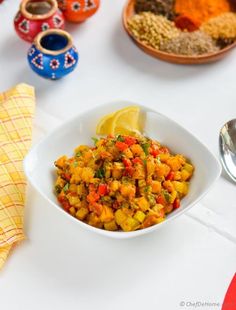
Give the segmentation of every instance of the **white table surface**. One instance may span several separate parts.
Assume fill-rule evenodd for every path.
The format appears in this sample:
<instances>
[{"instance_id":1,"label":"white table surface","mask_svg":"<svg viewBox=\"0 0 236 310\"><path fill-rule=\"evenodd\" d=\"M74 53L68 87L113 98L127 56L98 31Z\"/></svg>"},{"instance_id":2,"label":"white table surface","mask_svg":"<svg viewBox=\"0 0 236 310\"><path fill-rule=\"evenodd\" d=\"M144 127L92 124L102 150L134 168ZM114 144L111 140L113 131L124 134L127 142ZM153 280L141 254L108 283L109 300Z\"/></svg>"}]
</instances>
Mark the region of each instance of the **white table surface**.
<instances>
[{"instance_id":1,"label":"white table surface","mask_svg":"<svg viewBox=\"0 0 236 310\"><path fill-rule=\"evenodd\" d=\"M14 250L0 276L0 308L8 310L23 310L80 309L84 310L105 309L135 309L162 310L195 309L189 302L206 302L220 304L212 307L203 306L199 309L220 309L227 289L236 269L236 194L235 187L223 174L214 187L201 202L185 215L179 218L166 227L153 233L136 239L122 240L112 240L83 230L75 225L71 226L67 223L68 219L54 209L30 187L28 187L25 228L28 239ZM124 32L121 22L121 13L125 0L103 0L100 10L92 19L80 25L68 25L67 30L71 32L80 53L80 63L75 72L63 80L53 82L41 79L29 69L26 59L26 55L29 44L22 41L16 36L13 27L13 19L20 1L6 0L0 6L0 91L5 90L22 81L35 86L37 98L37 108L34 126L34 144L52 129L66 119L91 107L113 100L125 99L153 107L182 124L200 139L217 155L218 151L218 132L225 121L236 117L235 73L236 59L236 50L223 60L214 64L202 66L182 66L165 63L147 56L134 45ZM186 302L185 306L180 306L181 301Z\"/></svg>"}]
</instances>

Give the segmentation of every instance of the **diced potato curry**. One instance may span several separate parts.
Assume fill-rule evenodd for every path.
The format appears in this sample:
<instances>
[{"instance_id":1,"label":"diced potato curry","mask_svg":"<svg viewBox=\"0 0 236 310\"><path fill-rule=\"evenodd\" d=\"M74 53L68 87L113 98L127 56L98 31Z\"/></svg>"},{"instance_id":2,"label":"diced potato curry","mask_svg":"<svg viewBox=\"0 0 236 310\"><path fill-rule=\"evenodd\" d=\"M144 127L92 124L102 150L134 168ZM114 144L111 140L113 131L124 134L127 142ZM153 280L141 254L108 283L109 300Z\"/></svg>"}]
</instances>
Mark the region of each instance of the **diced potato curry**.
<instances>
[{"instance_id":1,"label":"diced potato curry","mask_svg":"<svg viewBox=\"0 0 236 310\"><path fill-rule=\"evenodd\" d=\"M55 191L59 202L67 213L86 223L95 227L111 231L123 231L128 232L146 228L164 221L167 215L180 207L180 200L187 195L189 188L189 181L193 175L194 167L183 155L174 155L170 153L169 149L158 142L143 136L135 137L122 135L114 136L110 135L105 138L93 138L94 146L81 145L76 148L73 157L61 156L55 163L57 170L57 177L55 185Z\"/></svg>"}]
</instances>

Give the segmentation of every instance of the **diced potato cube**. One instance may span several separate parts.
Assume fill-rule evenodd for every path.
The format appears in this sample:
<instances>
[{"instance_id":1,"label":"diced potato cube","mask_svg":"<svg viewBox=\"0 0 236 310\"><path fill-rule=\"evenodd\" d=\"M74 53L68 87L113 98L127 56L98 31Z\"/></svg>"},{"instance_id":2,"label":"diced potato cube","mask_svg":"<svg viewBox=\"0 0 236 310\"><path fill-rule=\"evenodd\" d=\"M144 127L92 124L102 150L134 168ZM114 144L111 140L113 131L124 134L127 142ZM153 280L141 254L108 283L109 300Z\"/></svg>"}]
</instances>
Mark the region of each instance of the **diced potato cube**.
<instances>
[{"instance_id":1,"label":"diced potato cube","mask_svg":"<svg viewBox=\"0 0 236 310\"><path fill-rule=\"evenodd\" d=\"M111 181L110 188L111 190L115 192L115 191L119 190L120 184L120 182L116 180L115 179L112 183Z\"/></svg>"},{"instance_id":2,"label":"diced potato cube","mask_svg":"<svg viewBox=\"0 0 236 310\"><path fill-rule=\"evenodd\" d=\"M112 173L112 177L115 179L120 179L122 176L124 168L124 165L122 164L123 163L115 162L113 166Z\"/></svg>"},{"instance_id":3,"label":"diced potato cube","mask_svg":"<svg viewBox=\"0 0 236 310\"><path fill-rule=\"evenodd\" d=\"M142 180L140 179L145 179L145 169L143 165L139 164L138 163L135 167L135 169L132 177L134 178L132 179Z\"/></svg>"},{"instance_id":4,"label":"diced potato cube","mask_svg":"<svg viewBox=\"0 0 236 310\"><path fill-rule=\"evenodd\" d=\"M112 221L105 223L104 222L104 226L105 230L111 231L115 231L118 230L118 227L115 221L116 220L112 220Z\"/></svg>"},{"instance_id":5,"label":"diced potato cube","mask_svg":"<svg viewBox=\"0 0 236 310\"><path fill-rule=\"evenodd\" d=\"M187 170L191 175L193 172L194 168L191 164L187 163L186 162L183 168L183 169Z\"/></svg>"},{"instance_id":6,"label":"diced potato cube","mask_svg":"<svg viewBox=\"0 0 236 310\"><path fill-rule=\"evenodd\" d=\"M160 158L160 161L165 163L169 158L170 156L170 154L166 153L162 153L157 156Z\"/></svg>"},{"instance_id":7,"label":"diced potato cube","mask_svg":"<svg viewBox=\"0 0 236 310\"><path fill-rule=\"evenodd\" d=\"M93 152L90 148L89 150L85 151L83 155L83 160L85 163L89 163L90 161L93 157Z\"/></svg>"},{"instance_id":8,"label":"diced potato cube","mask_svg":"<svg viewBox=\"0 0 236 310\"><path fill-rule=\"evenodd\" d=\"M81 175L84 168L78 167L77 166L74 170L73 174L70 181L72 184L78 184L81 180Z\"/></svg>"},{"instance_id":9,"label":"diced potato cube","mask_svg":"<svg viewBox=\"0 0 236 310\"><path fill-rule=\"evenodd\" d=\"M89 150L89 147L85 145L81 145L77 147L74 151L75 155L76 154L79 152L83 152Z\"/></svg>"},{"instance_id":10,"label":"diced potato cube","mask_svg":"<svg viewBox=\"0 0 236 310\"><path fill-rule=\"evenodd\" d=\"M68 156L63 156L61 157L54 162L56 163L54 163L57 168L61 168L62 169L64 165L68 158L66 157Z\"/></svg>"},{"instance_id":11,"label":"diced potato cube","mask_svg":"<svg viewBox=\"0 0 236 310\"><path fill-rule=\"evenodd\" d=\"M77 193L80 197L84 195L86 195L86 189L83 183L81 185L80 183L77 187Z\"/></svg>"},{"instance_id":12,"label":"diced potato cube","mask_svg":"<svg viewBox=\"0 0 236 310\"><path fill-rule=\"evenodd\" d=\"M123 223L127 217L127 215L120 209L118 209L115 213L115 220L118 225L121 225L122 221Z\"/></svg>"},{"instance_id":13,"label":"diced potato cube","mask_svg":"<svg viewBox=\"0 0 236 310\"><path fill-rule=\"evenodd\" d=\"M112 167L112 163L107 163L104 165L105 173L105 177L106 179L111 177Z\"/></svg>"},{"instance_id":14,"label":"diced potato cube","mask_svg":"<svg viewBox=\"0 0 236 310\"><path fill-rule=\"evenodd\" d=\"M128 148L124 150L123 153L126 157L130 159L133 158L133 154L131 150L129 149L131 148Z\"/></svg>"},{"instance_id":15,"label":"diced potato cube","mask_svg":"<svg viewBox=\"0 0 236 310\"><path fill-rule=\"evenodd\" d=\"M136 197L135 202L139 207L141 210L145 212L146 211L150 208L150 207L149 203L145 197L139 197L141 198L137 198Z\"/></svg>"},{"instance_id":16,"label":"diced potato cube","mask_svg":"<svg viewBox=\"0 0 236 310\"><path fill-rule=\"evenodd\" d=\"M169 180L164 182L163 183L163 187L169 192L173 192L174 191L174 187L171 181Z\"/></svg>"},{"instance_id":17,"label":"diced potato cube","mask_svg":"<svg viewBox=\"0 0 236 310\"><path fill-rule=\"evenodd\" d=\"M157 181L152 181L151 185L152 191L153 193L157 194L161 192L161 182Z\"/></svg>"},{"instance_id":18,"label":"diced potato cube","mask_svg":"<svg viewBox=\"0 0 236 310\"><path fill-rule=\"evenodd\" d=\"M187 195L188 191L188 183L186 182L173 181L172 183L176 191L182 195L185 195L183 196Z\"/></svg>"},{"instance_id":19,"label":"diced potato cube","mask_svg":"<svg viewBox=\"0 0 236 310\"><path fill-rule=\"evenodd\" d=\"M105 222L109 222L114 219L114 215L112 209L109 207L105 205L103 205L102 215L101 213L100 217L100 221L104 223Z\"/></svg>"},{"instance_id":20,"label":"diced potato cube","mask_svg":"<svg viewBox=\"0 0 236 310\"><path fill-rule=\"evenodd\" d=\"M146 216L144 212L138 210L135 214L134 217L134 219L138 220L141 224L144 220Z\"/></svg>"},{"instance_id":21,"label":"diced potato cube","mask_svg":"<svg viewBox=\"0 0 236 310\"><path fill-rule=\"evenodd\" d=\"M127 217L121 224L122 225L120 225L123 230L127 232L136 230L137 229L141 226L140 225L139 221L131 217Z\"/></svg>"},{"instance_id":22,"label":"diced potato cube","mask_svg":"<svg viewBox=\"0 0 236 310\"><path fill-rule=\"evenodd\" d=\"M159 217L158 219L157 217L156 223L158 224L164 221L165 221L165 217Z\"/></svg>"},{"instance_id":23,"label":"diced potato cube","mask_svg":"<svg viewBox=\"0 0 236 310\"><path fill-rule=\"evenodd\" d=\"M147 176L149 177L153 175L155 171L155 162L153 157L148 157L147 160L146 166L147 172Z\"/></svg>"},{"instance_id":24,"label":"diced potato cube","mask_svg":"<svg viewBox=\"0 0 236 310\"><path fill-rule=\"evenodd\" d=\"M176 171L174 174L174 180L179 181L183 178L182 177L181 171Z\"/></svg>"},{"instance_id":25,"label":"diced potato cube","mask_svg":"<svg viewBox=\"0 0 236 310\"><path fill-rule=\"evenodd\" d=\"M173 204L177 196L177 191L174 190L171 194L169 202L172 204L172 202Z\"/></svg>"},{"instance_id":26,"label":"diced potato cube","mask_svg":"<svg viewBox=\"0 0 236 310\"><path fill-rule=\"evenodd\" d=\"M77 219L78 218L80 220L84 220L87 215L89 212L87 208L81 207L83 208L81 208L77 211L75 215Z\"/></svg>"},{"instance_id":27,"label":"diced potato cube","mask_svg":"<svg viewBox=\"0 0 236 310\"><path fill-rule=\"evenodd\" d=\"M93 178L94 174L94 170L92 168L88 167L85 167L83 168L82 169L81 177L82 181L83 181L87 183L89 183L92 178Z\"/></svg>"},{"instance_id":28,"label":"diced potato cube","mask_svg":"<svg viewBox=\"0 0 236 310\"><path fill-rule=\"evenodd\" d=\"M164 177L165 177L169 174L170 170L171 170L169 166L165 164L159 164L155 166L155 171L157 176L161 178Z\"/></svg>"},{"instance_id":29,"label":"diced potato cube","mask_svg":"<svg viewBox=\"0 0 236 310\"><path fill-rule=\"evenodd\" d=\"M60 186L58 187L62 189L65 185L66 181L60 177L58 177L55 184L55 188L56 186Z\"/></svg>"},{"instance_id":30,"label":"diced potato cube","mask_svg":"<svg viewBox=\"0 0 236 310\"><path fill-rule=\"evenodd\" d=\"M134 144L130 146L130 148L132 152L135 157L138 156L142 155L144 153L142 147L138 144Z\"/></svg>"},{"instance_id":31,"label":"diced potato cube","mask_svg":"<svg viewBox=\"0 0 236 310\"><path fill-rule=\"evenodd\" d=\"M80 202L80 200L78 196L75 196L68 194L67 197L71 206L74 206L79 204Z\"/></svg>"},{"instance_id":32,"label":"diced potato cube","mask_svg":"<svg viewBox=\"0 0 236 310\"><path fill-rule=\"evenodd\" d=\"M149 215L149 217L148 215L143 223L143 228L146 228L151 226L157 223L157 216L153 215Z\"/></svg>"},{"instance_id":33,"label":"diced potato cube","mask_svg":"<svg viewBox=\"0 0 236 310\"><path fill-rule=\"evenodd\" d=\"M188 170L184 169L182 169L181 174L181 178L183 181L187 181L191 176L191 174Z\"/></svg>"},{"instance_id":34,"label":"diced potato cube","mask_svg":"<svg viewBox=\"0 0 236 310\"><path fill-rule=\"evenodd\" d=\"M77 185L75 184L70 184L69 189L70 192L72 192L76 193L77 191Z\"/></svg>"},{"instance_id":35,"label":"diced potato cube","mask_svg":"<svg viewBox=\"0 0 236 310\"><path fill-rule=\"evenodd\" d=\"M152 210L148 212L150 212L150 216L154 211L154 214L158 217L163 217L165 216L165 212L164 207L162 204L156 204L152 209Z\"/></svg>"},{"instance_id":36,"label":"diced potato cube","mask_svg":"<svg viewBox=\"0 0 236 310\"><path fill-rule=\"evenodd\" d=\"M182 163L177 156L173 156L175 157L171 157L166 161L168 162L166 162L169 167L170 167L172 171L177 171L182 167Z\"/></svg>"},{"instance_id":37,"label":"diced potato cube","mask_svg":"<svg viewBox=\"0 0 236 310\"><path fill-rule=\"evenodd\" d=\"M69 209L69 213L73 216L75 216L76 211L74 207L70 207Z\"/></svg>"},{"instance_id":38,"label":"diced potato cube","mask_svg":"<svg viewBox=\"0 0 236 310\"><path fill-rule=\"evenodd\" d=\"M136 189L134 185L130 184L122 184L120 188L120 191L122 195L123 196L131 199L132 198L135 196Z\"/></svg>"},{"instance_id":39,"label":"diced potato cube","mask_svg":"<svg viewBox=\"0 0 236 310\"><path fill-rule=\"evenodd\" d=\"M171 204L169 205L168 205L164 207L166 215L167 214L168 214L172 212L173 210L173 205Z\"/></svg>"},{"instance_id":40,"label":"diced potato cube","mask_svg":"<svg viewBox=\"0 0 236 310\"><path fill-rule=\"evenodd\" d=\"M95 227L99 228L103 228L103 223L102 223L97 215L93 213L90 213L88 216L88 224Z\"/></svg>"}]
</instances>

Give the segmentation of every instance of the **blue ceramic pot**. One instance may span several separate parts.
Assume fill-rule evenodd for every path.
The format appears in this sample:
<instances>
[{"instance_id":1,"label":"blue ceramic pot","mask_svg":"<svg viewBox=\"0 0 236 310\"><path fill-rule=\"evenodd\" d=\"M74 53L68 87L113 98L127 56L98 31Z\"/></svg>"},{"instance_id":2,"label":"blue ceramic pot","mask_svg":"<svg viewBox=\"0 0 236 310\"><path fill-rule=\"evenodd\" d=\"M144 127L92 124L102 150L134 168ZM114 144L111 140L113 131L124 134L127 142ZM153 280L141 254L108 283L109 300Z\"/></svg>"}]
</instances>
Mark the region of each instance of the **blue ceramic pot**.
<instances>
[{"instance_id":1,"label":"blue ceramic pot","mask_svg":"<svg viewBox=\"0 0 236 310\"><path fill-rule=\"evenodd\" d=\"M63 77L73 71L77 65L79 57L78 53L75 47L73 46L72 39L69 33L59 29L51 29L40 33L37 35L31 47L28 52L28 61L32 70L42 77L54 80L59 79Z\"/></svg>"}]
</instances>

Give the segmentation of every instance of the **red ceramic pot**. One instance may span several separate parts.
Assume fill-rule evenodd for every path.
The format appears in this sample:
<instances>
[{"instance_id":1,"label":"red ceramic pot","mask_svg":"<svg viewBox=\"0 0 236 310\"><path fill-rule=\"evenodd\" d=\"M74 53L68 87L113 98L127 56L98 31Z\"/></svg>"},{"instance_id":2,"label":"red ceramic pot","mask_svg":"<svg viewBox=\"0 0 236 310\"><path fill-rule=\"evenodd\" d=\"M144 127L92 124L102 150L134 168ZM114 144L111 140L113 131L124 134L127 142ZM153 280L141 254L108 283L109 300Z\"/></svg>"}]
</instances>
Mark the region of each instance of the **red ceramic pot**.
<instances>
[{"instance_id":1,"label":"red ceramic pot","mask_svg":"<svg viewBox=\"0 0 236 310\"><path fill-rule=\"evenodd\" d=\"M24 40L31 42L33 41L37 34L48 29L64 29L64 18L62 12L59 10L58 5L56 0L22 0L19 11L14 19L14 23L15 29L18 35Z\"/></svg>"},{"instance_id":2,"label":"red ceramic pot","mask_svg":"<svg viewBox=\"0 0 236 310\"><path fill-rule=\"evenodd\" d=\"M100 4L100 0L57 0L59 7L63 12L65 19L71 22L79 23L84 21L88 18L92 16L98 9Z\"/></svg>"}]
</instances>

